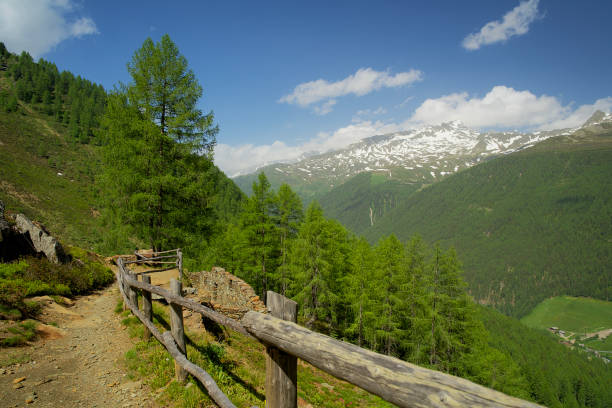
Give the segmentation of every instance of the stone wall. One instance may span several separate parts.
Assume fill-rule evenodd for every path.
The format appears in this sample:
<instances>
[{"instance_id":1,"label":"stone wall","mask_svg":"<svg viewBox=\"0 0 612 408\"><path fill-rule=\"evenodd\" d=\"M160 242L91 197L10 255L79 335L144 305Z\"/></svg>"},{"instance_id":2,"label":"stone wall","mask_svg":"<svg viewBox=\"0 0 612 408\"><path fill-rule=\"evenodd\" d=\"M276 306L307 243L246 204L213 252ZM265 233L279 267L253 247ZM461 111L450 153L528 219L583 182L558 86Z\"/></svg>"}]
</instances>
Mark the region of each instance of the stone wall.
<instances>
[{"instance_id":1,"label":"stone wall","mask_svg":"<svg viewBox=\"0 0 612 408\"><path fill-rule=\"evenodd\" d=\"M214 267L209 271L190 273L189 278L196 293L187 296L211 308L216 311L234 319L239 319L250 310L266 313L266 308L264 304L249 285L241 279L233 275L220 267Z\"/></svg>"}]
</instances>

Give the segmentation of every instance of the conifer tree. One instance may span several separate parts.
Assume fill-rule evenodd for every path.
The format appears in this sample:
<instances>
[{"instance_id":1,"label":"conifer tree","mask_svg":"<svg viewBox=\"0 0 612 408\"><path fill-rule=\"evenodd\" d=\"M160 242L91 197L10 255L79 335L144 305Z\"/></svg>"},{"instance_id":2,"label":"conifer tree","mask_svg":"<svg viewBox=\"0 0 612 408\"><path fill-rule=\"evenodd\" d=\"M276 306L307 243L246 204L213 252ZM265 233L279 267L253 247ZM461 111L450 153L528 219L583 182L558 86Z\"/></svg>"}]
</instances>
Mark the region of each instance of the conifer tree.
<instances>
[{"instance_id":1,"label":"conifer tree","mask_svg":"<svg viewBox=\"0 0 612 408\"><path fill-rule=\"evenodd\" d=\"M378 309L377 336L380 342L382 352L388 355L394 354L402 345L405 335L401 325L402 319L403 300L399 289L403 286L404 250L403 245L393 234L379 242L375 249L377 275L376 279L377 285L376 290L379 300Z\"/></svg>"},{"instance_id":2,"label":"conifer tree","mask_svg":"<svg viewBox=\"0 0 612 408\"><path fill-rule=\"evenodd\" d=\"M294 284L292 290L294 297L301 305L300 312L306 319L306 326L310 328L316 327L325 332L335 331L337 327L337 306L339 293L335 281L342 272L342 267L346 265L346 231L337 223L326 220L319 204L314 200L306 210L304 221L301 225L296 239L292 243L289 258L290 265L294 278Z\"/></svg>"},{"instance_id":3,"label":"conifer tree","mask_svg":"<svg viewBox=\"0 0 612 408\"><path fill-rule=\"evenodd\" d=\"M277 250L276 228L272 220L272 215L274 203L274 193L263 171L258 177L258 181L253 182L252 188L253 194L247 201L242 216L242 224L245 236L248 275L248 279L255 285L255 291L264 297L266 292L273 284L272 280L278 257Z\"/></svg>"},{"instance_id":4,"label":"conifer tree","mask_svg":"<svg viewBox=\"0 0 612 408\"><path fill-rule=\"evenodd\" d=\"M298 228L303 218L303 212L302 203L298 195L287 184L283 183L280 187L274 202L274 215L273 219L278 232L280 256L278 268L276 275L279 282L279 289L281 294L285 296L287 292L289 280L289 275L287 257L289 245L289 241L297 235Z\"/></svg>"},{"instance_id":5,"label":"conifer tree","mask_svg":"<svg viewBox=\"0 0 612 408\"><path fill-rule=\"evenodd\" d=\"M373 331L378 317L374 310L375 304L374 289L375 285L374 266L374 255L368 242L364 238L360 238L353 242L350 260L351 271L343 280L345 287L345 298L349 305L352 311L352 318L350 323L347 328L347 334L352 338L356 337L357 344L361 347L374 342L374 335Z\"/></svg>"},{"instance_id":6,"label":"conifer tree","mask_svg":"<svg viewBox=\"0 0 612 408\"><path fill-rule=\"evenodd\" d=\"M120 223L129 225L139 238L145 241L154 249L198 244L204 241L211 224L211 187L207 175L211 167L210 156L218 129L213 123L213 113L204 114L195 106L202 93L202 89L186 61L168 35L164 35L158 44L147 38L127 66L132 79L132 83L120 87L110 96L104 122L107 138L105 150L105 172L102 180L107 192L105 196L112 203L110 217L116 225ZM70 84L68 92L70 101L74 101L84 80L78 78Z\"/></svg>"}]
</instances>

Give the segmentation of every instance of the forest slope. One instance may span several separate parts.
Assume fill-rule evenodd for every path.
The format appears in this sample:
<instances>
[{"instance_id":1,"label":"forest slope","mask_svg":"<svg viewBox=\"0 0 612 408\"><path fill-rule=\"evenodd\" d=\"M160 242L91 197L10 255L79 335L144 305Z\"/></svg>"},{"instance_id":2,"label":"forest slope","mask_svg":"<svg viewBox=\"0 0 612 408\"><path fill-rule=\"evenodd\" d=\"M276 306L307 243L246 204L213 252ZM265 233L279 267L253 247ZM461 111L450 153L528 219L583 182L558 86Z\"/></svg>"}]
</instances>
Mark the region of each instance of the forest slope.
<instances>
[{"instance_id":1,"label":"forest slope","mask_svg":"<svg viewBox=\"0 0 612 408\"><path fill-rule=\"evenodd\" d=\"M400 239L406 239L417 232L427 241L437 241L446 246L455 246L465 268L465 276L473 296L482 303L493 305L505 313L516 316L524 315L545 298L558 295L589 296L607 300L612 293L612 272L609 268L612 257L612 188L609 177L612 172L612 125L608 122L586 128L572 135L553 138L528 149L485 163L459 173L414 194L385 216L366 234L372 242L389 233L396 233Z\"/></svg>"}]
</instances>

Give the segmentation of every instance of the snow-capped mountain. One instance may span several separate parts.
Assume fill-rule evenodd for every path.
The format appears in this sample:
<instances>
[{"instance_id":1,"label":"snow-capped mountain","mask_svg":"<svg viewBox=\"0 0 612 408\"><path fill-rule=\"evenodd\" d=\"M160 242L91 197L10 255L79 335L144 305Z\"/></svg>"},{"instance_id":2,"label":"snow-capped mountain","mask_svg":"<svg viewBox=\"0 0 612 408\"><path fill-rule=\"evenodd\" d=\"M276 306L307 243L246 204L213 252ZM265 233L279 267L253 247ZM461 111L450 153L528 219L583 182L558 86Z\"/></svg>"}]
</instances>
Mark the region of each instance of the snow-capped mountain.
<instances>
[{"instance_id":1,"label":"snow-capped mountain","mask_svg":"<svg viewBox=\"0 0 612 408\"><path fill-rule=\"evenodd\" d=\"M380 172L391 178L398 178L408 182L430 182L476 164L493 156L510 153L533 145L550 137L571 133L581 128L527 133L515 131L497 132L479 132L469 128L458 120L437 125L424 127L417 129L366 138L343 149L318 155L314 155L293 163L275 164L264 167L257 172L264 171L274 186L286 182L298 190L304 196L328 190L361 172ZM612 121L612 115L597 111L583 126L591 126L603 122ZM253 180L252 176L242 176L235 179L239 186L248 191Z\"/></svg>"}]
</instances>

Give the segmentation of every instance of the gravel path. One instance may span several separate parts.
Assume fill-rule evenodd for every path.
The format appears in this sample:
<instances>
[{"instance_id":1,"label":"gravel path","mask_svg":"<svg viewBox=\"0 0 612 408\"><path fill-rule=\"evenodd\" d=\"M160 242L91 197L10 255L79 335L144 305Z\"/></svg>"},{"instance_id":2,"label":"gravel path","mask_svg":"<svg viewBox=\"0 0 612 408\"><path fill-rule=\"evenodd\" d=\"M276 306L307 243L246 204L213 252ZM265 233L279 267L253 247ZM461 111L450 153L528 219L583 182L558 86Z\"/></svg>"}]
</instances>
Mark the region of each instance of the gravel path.
<instances>
[{"instance_id":1,"label":"gravel path","mask_svg":"<svg viewBox=\"0 0 612 408\"><path fill-rule=\"evenodd\" d=\"M59 329L52 326L40 325L41 337L34 345L21 349L31 356L31 362L0 368L0 407L102 407L156 407L154 396L146 386L137 381L128 380L123 365L123 355L134 344L120 323L121 317L113 312L118 298L118 290L114 286L91 295L78 298L72 307L64 307L49 301L40 318L41 322L56 323ZM7 348L0 351L7 352Z\"/></svg>"}]
</instances>

